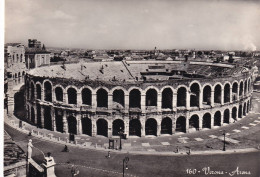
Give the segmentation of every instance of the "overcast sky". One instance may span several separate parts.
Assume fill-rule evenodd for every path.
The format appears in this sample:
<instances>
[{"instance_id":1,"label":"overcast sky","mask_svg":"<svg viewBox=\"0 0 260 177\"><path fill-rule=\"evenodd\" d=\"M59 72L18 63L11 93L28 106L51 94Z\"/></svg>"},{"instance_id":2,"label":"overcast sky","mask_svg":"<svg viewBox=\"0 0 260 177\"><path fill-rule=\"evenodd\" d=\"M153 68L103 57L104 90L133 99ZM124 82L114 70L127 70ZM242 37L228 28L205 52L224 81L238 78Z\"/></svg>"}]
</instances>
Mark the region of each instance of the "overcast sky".
<instances>
[{"instance_id":1,"label":"overcast sky","mask_svg":"<svg viewBox=\"0 0 260 177\"><path fill-rule=\"evenodd\" d=\"M227 50L242 49L260 49L260 1L228 0L192 0L188 1L152 0L5 0L5 42L21 42L27 45L28 38L35 38L39 40L48 47L74 47L98 49L152 49L156 46L159 49L187 48L192 49L223 49Z\"/></svg>"}]
</instances>

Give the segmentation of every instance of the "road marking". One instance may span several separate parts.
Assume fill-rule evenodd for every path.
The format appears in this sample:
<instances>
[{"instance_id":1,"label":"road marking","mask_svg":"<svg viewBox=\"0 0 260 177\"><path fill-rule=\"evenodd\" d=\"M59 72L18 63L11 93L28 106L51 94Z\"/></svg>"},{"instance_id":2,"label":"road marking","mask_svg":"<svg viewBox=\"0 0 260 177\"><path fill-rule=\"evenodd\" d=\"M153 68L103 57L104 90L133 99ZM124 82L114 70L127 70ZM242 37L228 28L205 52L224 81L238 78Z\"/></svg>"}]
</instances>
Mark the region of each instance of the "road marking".
<instances>
[{"instance_id":1,"label":"road marking","mask_svg":"<svg viewBox=\"0 0 260 177\"><path fill-rule=\"evenodd\" d=\"M260 123L260 121L256 120L254 122Z\"/></svg>"},{"instance_id":2,"label":"road marking","mask_svg":"<svg viewBox=\"0 0 260 177\"><path fill-rule=\"evenodd\" d=\"M147 149L147 151L151 152L155 152L157 150L153 149Z\"/></svg>"},{"instance_id":3,"label":"road marking","mask_svg":"<svg viewBox=\"0 0 260 177\"><path fill-rule=\"evenodd\" d=\"M187 137L181 137L177 139L182 139L186 140L190 139Z\"/></svg>"},{"instance_id":4,"label":"road marking","mask_svg":"<svg viewBox=\"0 0 260 177\"><path fill-rule=\"evenodd\" d=\"M235 144L239 143L239 141L237 140L226 137L225 136L225 141L228 142ZM217 137L219 138L217 139L224 140L224 137L222 136L221 137Z\"/></svg>"},{"instance_id":5,"label":"road marking","mask_svg":"<svg viewBox=\"0 0 260 177\"><path fill-rule=\"evenodd\" d=\"M141 146L148 147L151 145L149 143L140 143L143 145Z\"/></svg>"},{"instance_id":6,"label":"road marking","mask_svg":"<svg viewBox=\"0 0 260 177\"><path fill-rule=\"evenodd\" d=\"M234 129L236 130L231 130L237 133L242 132L240 130Z\"/></svg>"},{"instance_id":7,"label":"road marking","mask_svg":"<svg viewBox=\"0 0 260 177\"><path fill-rule=\"evenodd\" d=\"M213 135L209 135L210 138L217 138L217 136Z\"/></svg>"},{"instance_id":8,"label":"road marking","mask_svg":"<svg viewBox=\"0 0 260 177\"><path fill-rule=\"evenodd\" d=\"M182 143L186 143L188 142L184 139L182 139L178 138L178 142Z\"/></svg>"},{"instance_id":9,"label":"road marking","mask_svg":"<svg viewBox=\"0 0 260 177\"><path fill-rule=\"evenodd\" d=\"M258 124L251 123L248 125L255 126Z\"/></svg>"},{"instance_id":10,"label":"road marking","mask_svg":"<svg viewBox=\"0 0 260 177\"><path fill-rule=\"evenodd\" d=\"M193 138L197 141L203 141L205 139L199 138Z\"/></svg>"},{"instance_id":11,"label":"road marking","mask_svg":"<svg viewBox=\"0 0 260 177\"><path fill-rule=\"evenodd\" d=\"M168 142L161 142L161 144L166 146L171 144Z\"/></svg>"},{"instance_id":12,"label":"road marking","mask_svg":"<svg viewBox=\"0 0 260 177\"><path fill-rule=\"evenodd\" d=\"M131 147L131 143L124 143L123 146L126 147Z\"/></svg>"},{"instance_id":13,"label":"road marking","mask_svg":"<svg viewBox=\"0 0 260 177\"><path fill-rule=\"evenodd\" d=\"M240 127L244 129L249 129L249 127L244 126Z\"/></svg>"}]
</instances>

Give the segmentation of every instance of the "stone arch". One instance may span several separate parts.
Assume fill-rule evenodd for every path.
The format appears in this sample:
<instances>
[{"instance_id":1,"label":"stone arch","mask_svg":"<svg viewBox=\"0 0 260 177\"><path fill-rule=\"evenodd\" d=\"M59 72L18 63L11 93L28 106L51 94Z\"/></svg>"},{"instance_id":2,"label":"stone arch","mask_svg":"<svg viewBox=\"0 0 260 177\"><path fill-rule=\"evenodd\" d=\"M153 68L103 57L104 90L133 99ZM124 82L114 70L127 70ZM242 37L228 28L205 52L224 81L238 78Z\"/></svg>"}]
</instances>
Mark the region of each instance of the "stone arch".
<instances>
[{"instance_id":1,"label":"stone arch","mask_svg":"<svg viewBox=\"0 0 260 177\"><path fill-rule=\"evenodd\" d=\"M41 88L41 84L40 83L36 83L36 93L37 99L41 100L41 95L42 91Z\"/></svg>"},{"instance_id":2,"label":"stone arch","mask_svg":"<svg viewBox=\"0 0 260 177\"><path fill-rule=\"evenodd\" d=\"M141 134L141 124L139 119L131 119L129 122L129 136L139 136L140 138Z\"/></svg>"},{"instance_id":3,"label":"stone arch","mask_svg":"<svg viewBox=\"0 0 260 177\"><path fill-rule=\"evenodd\" d=\"M73 87L70 87L65 90L67 90L67 94L68 104L77 104L77 89Z\"/></svg>"},{"instance_id":4,"label":"stone arch","mask_svg":"<svg viewBox=\"0 0 260 177\"><path fill-rule=\"evenodd\" d=\"M243 87L244 89L243 85L244 85L243 81L240 81L239 88L239 96L242 96L243 94Z\"/></svg>"},{"instance_id":5,"label":"stone arch","mask_svg":"<svg viewBox=\"0 0 260 177\"><path fill-rule=\"evenodd\" d=\"M238 83L236 80L234 83L233 81L232 88L232 101L234 101L238 99Z\"/></svg>"},{"instance_id":6,"label":"stone arch","mask_svg":"<svg viewBox=\"0 0 260 177\"><path fill-rule=\"evenodd\" d=\"M157 101L158 93L156 89L152 88L151 88L147 90L146 93L146 106L157 106Z\"/></svg>"},{"instance_id":7,"label":"stone arch","mask_svg":"<svg viewBox=\"0 0 260 177\"><path fill-rule=\"evenodd\" d=\"M44 109L44 128L50 130L52 130L52 120L51 111L50 107L47 107L47 105Z\"/></svg>"},{"instance_id":8,"label":"stone arch","mask_svg":"<svg viewBox=\"0 0 260 177\"><path fill-rule=\"evenodd\" d=\"M235 120L237 120L237 107L233 107L232 110L232 118Z\"/></svg>"},{"instance_id":9,"label":"stone arch","mask_svg":"<svg viewBox=\"0 0 260 177\"><path fill-rule=\"evenodd\" d=\"M108 124L107 120L101 118L99 119L98 119L96 123L97 125L97 135L101 135L107 137L108 135Z\"/></svg>"},{"instance_id":10,"label":"stone arch","mask_svg":"<svg viewBox=\"0 0 260 177\"><path fill-rule=\"evenodd\" d=\"M141 91L138 89L132 89L129 94L129 107L132 108L141 108Z\"/></svg>"},{"instance_id":11,"label":"stone arch","mask_svg":"<svg viewBox=\"0 0 260 177\"><path fill-rule=\"evenodd\" d=\"M224 118L223 122L229 124L230 114L230 110L228 109L227 108L224 112Z\"/></svg>"},{"instance_id":12,"label":"stone arch","mask_svg":"<svg viewBox=\"0 0 260 177\"><path fill-rule=\"evenodd\" d=\"M202 128L211 128L211 114L209 113L205 113L203 116L202 124Z\"/></svg>"},{"instance_id":13,"label":"stone arch","mask_svg":"<svg viewBox=\"0 0 260 177\"><path fill-rule=\"evenodd\" d=\"M86 117L85 117L81 119L82 123L82 133L87 135L92 136L92 122L90 118Z\"/></svg>"},{"instance_id":14,"label":"stone arch","mask_svg":"<svg viewBox=\"0 0 260 177\"><path fill-rule=\"evenodd\" d=\"M54 90L55 90L55 93L56 101L60 101L63 102L63 88L60 86L56 86Z\"/></svg>"},{"instance_id":15,"label":"stone arch","mask_svg":"<svg viewBox=\"0 0 260 177\"><path fill-rule=\"evenodd\" d=\"M221 126L221 112L220 111L216 111L214 115L214 126Z\"/></svg>"},{"instance_id":16,"label":"stone arch","mask_svg":"<svg viewBox=\"0 0 260 177\"><path fill-rule=\"evenodd\" d=\"M177 90L177 107L186 107L187 101L187 90L188 90L186 86L180 86Z\"/></svg>"},{"instance_id":17,"label":"stone arch","mask_svg":"<svg viewBox=\"0 0 260 177\"><path fill-rule=\"evenodd\" d=\"M72 134L77 134L77 121L76 117L72 116L70 116L67 118L68 126L68 132Z\"/></svg>"},{"instance_id":18,"label":"stone arch","mask_svg":"<svg viewBox=\"0 0 260 177\"><path fill-rule=\"evenodd\" d=\"M205 85L203 88L203 104L210 105L211 105L211 95L212 89L211 85Z\"/></svg>"},{"instance_id":19,"label":"stone arch","mask_svg":"<svg viewBox=\"0 0 260 177\"><path fill-rule=\"evenodd\" d=\"M122 131L124 132L124 121L120 119L117 119L113 121L112 126L112 131L113 129L112 134L114 136L119 136L119 132Z\"/></svg>"},{"instance_id":20,"label":"stone arch","mask_svg":"<svg viewBox=\"0 0 260 177\"><path fill-rule=\"evenodd\" d=\"M181 116L177 118L176 123L176 132L186 132L186 118L183 116Z\"/></svg>"},{"instance_id":21,"label":"stone arch","mask_svg":"<svg viewBox=\"0 0 260 177\"><path fill-rule=\"evenodd\" d=\"M44 81L44 85L43 83L44 87L44 100L47 101L52 102L52 85L50 81Z\"/></svg>"},{"instance_id":22,"label":"stone arch","mask_svg":"<svg viewBox=\"0 0 260 177\"><path fill-rule=\"evenodd\" d=\"M84 88L81 90L82 104L88 105L92 105L92 91L88 88Z\"/></svg>"},{"instance_id":23,"label":"stone arch","mask_svg":"<svg viewBox=\"0 0 260 177\"><path fill-rule=\"evenodd\" d=\"M246 106L247 108L246 102L244 102L243 109L243 116L246 116Z\"/></svg>"},{"instance_id":24,"label":"stone arch","mask_svg":"<svg viewBox=\"0 0 260 177\"><path fill-rule=\"evenodd\" d=\"M42 128L42 124L41 115L41 107L38 103L36 106L37 112L37 126Z\"/></svg>"},{"instance_id":25,"label":"stone arch","mask_svg":"<svg viewBox=\"0 0 260 177\"><path fill-rule=\"evenodd\" d=\"M30 97L31 95L31 100L34 100L35 96L35 85L32 81L31 84L31 92Z\"/></svg>"},{"instance_id":26,"label":"stone arch","mask_svg":"<svg viewBox=\"0 0 260 177\"><path fill-rule=\"evenodd\" d=\"M161 134L172 134L172 119L168 117L166 117L162 119L161 126Z\"/></svg>"},{"instance_id":27,"label":"stone arch","mask_svg":"<svg viewBox=\"0 0 260 177\"><path fill-rule=\"evenodd\" d=\"M220 104L221 103L221 99L222 91L221 92L222 89L221 84L216 84L214 87L214 103L219 103Z\"/></svg>"},{"instance_id":28,"label":"stone arch","mask_svg":"<svg viewBox=\"0 0 260 177\"><path fill-rule=\"evenodd\" d=\"M117 87L113 87L110 91L110 92L108 93L113 94L114 91L117 90L121 90L125 93L123 94L126 95L128 94L128 92L125 88L120 86L115 86Z\"/></svg>"},{"instance_id":29,"label":"stone arch","mask_svg":"<svg viewBox=\"0 0 260 177\"><path fill-rule=\"evenodd\" d=\"M173 97L173 92L171 88L165 88L162 92L162 108L168 108L172 109Z\"/></svg>"},{"instance_id":30,"label":"stone arch","mask_svg":"<svg viewBox=\"0 0 260 177\"><path fill-rule=\"evenodd\" d=\"M230 102L230 83L226 83L224 87L224 103L226 103Z\"/></svg>"},{"instance_id":31,"label":"stone arch","mask_svg":"<svg viewBox=\"0 0 260 177\"><path fill-rule=\"evenodd\" d=\"M145 127L145 134L148 135L153 135L157 136L157 122L154 118L150 118L146 120Z\"/></svg>"},{"instance_id":32,"label":"stone arch","mask_svg":"<svg viewBox=\"0 0 260 177\"><path fill-rule=\"evenodd\" d=\"M97 93L97 107L106 107L107 109L108 105L108 94L107 90L103 89L105 88L102 88L98 89L96 93Z\"/></svg>"},{"instance_id":33,"label":"stone arch","mask_svg":"<svg viewBox=\"0 0 260 177\"><path fill-rule=\"evenodd\" d=\"M123 90L121 89L115 89L113 92L113 108L123 108L125 105L125 94Z\"/></svg>"},{"instance_id":34,"label":"stone arch","mask_svg":"<svg viewBox=\"0 0 260 177\"><path fill-rule=\"evenodd\" d=\"M199 83L195 82L191 84L190 87L190 106L193 107L199 107L200 97L200 89L201 91L200 87L201 88Z\"/></svg>"},{"instance_id":35,"label":"stone arch","mask_svg":"<svg viewBox=\"0 0 260 177\"><path fill-rule=\"evenodd\" d=\"M64 130L63 123L63 111L61 110L55 109L55 116L56 130L59 132L63 133L64 132L63 128Z\"/></svg>"},{"instance_id":36,"label":"stone arch","mask_svg":"<svg viewBox=\"0 0 260 177\"><path fill-rule=\"evenodd\" d=\"M242 114L243 112L241 103L239 106L238 113L238 118L242 118Z\"/></svg>"},{"instance_id":37,"label":"stone arch","mask_svg":"<svg viewBox=\"0 0 260 177\"><path fill-rule=\"evenodd\" d=\"M195 128L195 130L199 130L199 116L196 114L195 114L191 116L189 120L189 128L191 129Z\"/></svg>"},{"instance_id":38,"label":"stone arch","mask_svg":"<svg viewBox=\"0 0 260 177\"><path fill-rule=\"evenodd\" d=\"M31 121L34 125L36 121L35 118L35 111L32 105L31 108Z\"/></svg>"}]
</instances>

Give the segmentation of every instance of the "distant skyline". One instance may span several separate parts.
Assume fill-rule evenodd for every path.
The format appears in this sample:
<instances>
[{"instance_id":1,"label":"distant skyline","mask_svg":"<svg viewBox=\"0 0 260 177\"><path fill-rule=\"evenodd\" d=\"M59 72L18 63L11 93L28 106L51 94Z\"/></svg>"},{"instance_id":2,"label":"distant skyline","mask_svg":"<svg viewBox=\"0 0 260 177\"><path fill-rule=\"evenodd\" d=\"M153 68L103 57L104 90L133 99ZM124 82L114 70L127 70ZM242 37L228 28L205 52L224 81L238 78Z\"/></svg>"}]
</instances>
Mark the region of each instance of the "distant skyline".
<instances>
[{"instance_id":1,"label":"distant skyline","mask_svg":"<svg viewBox=\"0 0 260 177\"><path fill-rule=\"evenodd\" d=\"M145 49L152 50L155 46L159 49L204 49L208 50L212 49L229 50L260 50L260 2L240 0L235 1L229 0L186 0L188 1L177 0L86 0L5 0L5 43L12 42L20 42L27 45L29 39L36 39L42 42L47 47L62 47L75 48L98 49Z\"/></svg>"}]
</instances>

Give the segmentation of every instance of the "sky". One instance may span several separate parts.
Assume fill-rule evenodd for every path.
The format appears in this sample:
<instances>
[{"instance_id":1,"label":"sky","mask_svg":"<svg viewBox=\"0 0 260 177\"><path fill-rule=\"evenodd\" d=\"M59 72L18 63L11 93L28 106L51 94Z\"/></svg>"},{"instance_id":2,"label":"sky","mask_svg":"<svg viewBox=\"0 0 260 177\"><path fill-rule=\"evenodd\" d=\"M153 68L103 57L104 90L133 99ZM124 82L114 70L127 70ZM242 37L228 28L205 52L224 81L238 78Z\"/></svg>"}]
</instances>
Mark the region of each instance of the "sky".
<instances>
[{"instance_id":1,"label":"sky","mask_svg":"<svg viewBox=\"0 0 260 177\"><path fill-rule=\"evenodd\" d=\"M260 50L260 1L232 0L168 0L5 0L5 43L10 42L21 42L26 45L28 39L34 38L44 43L46 47L61 47L95 49L154 49L155 45L158 49L207 49L236 50Z\"/></svg>"}]
</instances>

